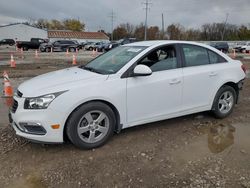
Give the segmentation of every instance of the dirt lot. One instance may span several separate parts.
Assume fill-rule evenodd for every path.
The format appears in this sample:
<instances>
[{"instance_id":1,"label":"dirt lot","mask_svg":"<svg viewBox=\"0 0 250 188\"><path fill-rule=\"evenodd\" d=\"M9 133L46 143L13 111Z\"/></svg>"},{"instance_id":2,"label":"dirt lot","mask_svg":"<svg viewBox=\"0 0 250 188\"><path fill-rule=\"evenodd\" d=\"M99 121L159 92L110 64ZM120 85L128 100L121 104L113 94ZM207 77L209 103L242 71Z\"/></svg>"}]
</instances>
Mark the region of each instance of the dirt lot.
<instances>
[{"instance_id":1,"label":"dirt lot","mask_svg":"<svg viewBox=\"0 0 250 188\"><path fill-rule=\"evenodd\" d=\"M0 100L0 187L16 187L29 188L34 187L38 188L47 187L169 187L230 187L234 188L241 187L250 187L250 78L245 81L244 89L241 94L239 103L230 117L222 120L215 119L208 113L201 113L159 122L128 129L115 136L103 147L88 151L82 151L67 143L60 145L49 145L35 144L16 136L12 129L7 122L7 108L3 105L4 100ZM34 58L34 52L27 52L14 69L8 68L7 59L0 59L0 72L7 70L14 86L31 77L47 72L71 66L71 56L66 58L65 53L40 54L39 58ZM80 52L78 59L79 63L84 64L91 58L91 52ZM246 65L250 68L250 61L245 60ZM0 57L9 56L3 51Z\"/></svg>"}]
</instances>

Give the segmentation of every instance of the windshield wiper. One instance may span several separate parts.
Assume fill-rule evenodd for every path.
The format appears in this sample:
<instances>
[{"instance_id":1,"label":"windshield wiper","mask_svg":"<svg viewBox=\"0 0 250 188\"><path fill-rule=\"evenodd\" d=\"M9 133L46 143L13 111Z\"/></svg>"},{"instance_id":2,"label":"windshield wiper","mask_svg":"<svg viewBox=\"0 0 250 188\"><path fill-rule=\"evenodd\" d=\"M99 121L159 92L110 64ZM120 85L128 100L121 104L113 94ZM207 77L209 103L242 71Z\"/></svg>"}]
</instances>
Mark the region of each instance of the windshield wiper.
<instances>
[{"instance_id":1,"label":"windshield wiper","mask_svg":"<svg viewBox=\"0 0 250 188\"><path fill-rule=\"evenodd\" d=\"M98 70L91 67L89 67L88 67L85 66L80 68L84 68L82 69L86 70L97 73L102 74L104 74L102 72Z\"/></svg>"}]
</instances>

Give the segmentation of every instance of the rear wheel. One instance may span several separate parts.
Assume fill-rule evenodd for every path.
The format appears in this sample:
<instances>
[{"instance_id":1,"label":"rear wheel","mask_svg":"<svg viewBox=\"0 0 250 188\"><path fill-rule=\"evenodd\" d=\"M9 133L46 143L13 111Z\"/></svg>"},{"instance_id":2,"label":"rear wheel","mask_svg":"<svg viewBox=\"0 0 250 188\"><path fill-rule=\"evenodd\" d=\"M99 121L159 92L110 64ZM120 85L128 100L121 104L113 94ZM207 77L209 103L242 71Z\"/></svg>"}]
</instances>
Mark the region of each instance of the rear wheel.
<instances>
[{"instance_id":1,"label":"rear wheel","mask_svg":"<svg viewBox=\"0 0 250 188\"><path fill-rule=\"evenodd\" d=\"M69 48L69 52L75 52L77 50L74 48Z\"/></svg>"},{"instance_id":2,"label":"rear wheel","mask_svg":"<svg viewBox=\"0 0 250 188\"><path fill-rule=\"evenodd\" d=\"M232 112L236 102L236 93L235 89L230 86L228 86L226 85L219 89L214 100L213 107L212 111L215 116L215 117L220 118L224 118L228 116Z\"/></svg>"},{"instance_id":3,"label":"rear wheel","mask_svg":"<svg viewBox=\"0 0 250 188\"><path fill-rule=\"evenodd\" d=\"M23 46L23 51L28 51L28 47L27 46Z\"/></svg>"},{"instance_id":4,"label":"rear wheel","mask_svg":"<svg viewBox=\"0 0 250 188\"><path fill-rule=\"evenodd\" d=\"M110 107L103 103L99 102L92 102L84 105L75 110L68 120L66 127L66 132L68 137L73 144L80 148L89 149L101 146L106 143L113 134L115 126L116 120L114 113Z\"/></svg>"}]
</instances>

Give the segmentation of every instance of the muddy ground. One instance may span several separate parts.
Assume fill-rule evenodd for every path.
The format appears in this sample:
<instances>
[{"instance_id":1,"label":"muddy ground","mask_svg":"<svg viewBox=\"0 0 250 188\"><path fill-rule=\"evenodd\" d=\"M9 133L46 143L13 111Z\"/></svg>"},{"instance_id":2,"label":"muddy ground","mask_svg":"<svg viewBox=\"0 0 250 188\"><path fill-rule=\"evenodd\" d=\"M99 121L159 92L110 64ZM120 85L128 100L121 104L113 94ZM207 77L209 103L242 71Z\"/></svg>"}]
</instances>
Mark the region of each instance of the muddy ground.
<instances>
[{"instance_id":1,"label":"muddy ground","mask_svg":"<svg viewBox=\"0 0 250 188\"><path fill-rule=\"evenodd\" d=\"M7 122L7 109L2 98L0 102L0 187L20 187L24 188L60 187L174 187L250 187L250 78L245 81L244 89L241 93L239 103L230 117L219 121L206 112L145 125L123 130L120 134L116 135L103 147L87 151L79 150L69 143L58 145L49 145L35 144L16 136L14 132ZM16 69L10 69L4 59L1 66L1 52L0 56L0 74L4 70L8 71L12 83L15 87L21 82L39 74L72 66L70 57L66 57L65 53L51 54L41 54L37 59L33 57L33 52L26 52L23 60L17 64ZM91 52L80 52L78 59L79 63L84 64L91 58ZM243 60L249 69L250 61Z\"/></svg>"}]
</instances>

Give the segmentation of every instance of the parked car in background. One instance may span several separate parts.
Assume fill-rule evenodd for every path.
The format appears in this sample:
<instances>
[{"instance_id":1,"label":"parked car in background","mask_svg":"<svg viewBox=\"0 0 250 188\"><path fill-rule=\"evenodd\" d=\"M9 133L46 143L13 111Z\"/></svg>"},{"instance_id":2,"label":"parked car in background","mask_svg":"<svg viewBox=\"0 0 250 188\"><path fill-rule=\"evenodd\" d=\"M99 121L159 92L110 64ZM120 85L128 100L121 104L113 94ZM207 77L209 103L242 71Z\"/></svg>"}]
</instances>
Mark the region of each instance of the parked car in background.
<instances>
[{"instance_id":1,"label":"parked car in background","mask_svg":"<svg viewBox=\"0 0 250 188\"><path fill-rule=\"evenodd\" d=\"M123 39L119 39L121 40L111 42L105 45L104 48L105 51L108 51L121 45L132 43L137 41L137 39L135 38L125 38Z\"/></svg>"},{"instance_id":2,"label":"parked car in background","mask_svg":"<svg viewBox=\"0 0 250 188\"><path fill-rule=\"evenodd\" d=\"M212 42L210 45L215 48L223 52L224 53L228 53L229 51L229 46L227 42Z\"/></svg>"},{"instance_id":3,"label":"parked car in background","mask_svg":"<svg viewBox=\"0 0 250 188\"><path fill-rule=\"evenodd\" d=\"M120 45L129 44L130 43L137 42L137 39L135 38L123 38L125 39L121 39L116 42L120 43Z\"/></svg>"},{"instance_id":4,"label":"parked car in background","mask_svg":"<svg viewBox=\"0 0 250 188\"><path fill-rule=\"evenodd\" d=\"M97 50L99 52L103 52L106 44L108 43L106 42L97 42L97 44L96 42L94 46L95 50Z\"/></svg>"},{"instance_id":5,"label":"parked car in background","mask_svg":"<svg viewBox=\"0 0 250 188\"><path fill-rule=\"evenodd\" d=\"M0 41L0 45L6 45L13 46L15 43L16 42L12 39L4 39Z\"/></svg>"},{"instance_id":6,"label":"parked car in background","mask_svg":"<svg viewBox=\"0 0 250 188\"><path fill-rule=\"evenodd\" d=\"M244 53L242 52L247 52L247 54L250 50L250 42L246 42L248 43L245 43L245 45L243 45L240 47L239 52Z\"/></svg>"},{"instance_id":7,"label":"parked car in background","mask_svg":"<svg viewBox=\"0 0 250 188\"><path fill-rule=\"evenodd\" d=\"M48 42L48 40L39 38L31 38L31 40L29 41L17 41L16 44L18 48L22 48L25 52L26 51L30 49L39 49L39 46L44 43Z\"/></svg>"},{"instance_id":8,"label":"parked car in background","mask_svg":"<svg viewBox=\"0 0 250 188\"><path fill-rule=\"evenodd\" d=\"M78 49L83 49L83 48L82 44L75 40L71 40L77 45L78 45Z\"/></svg>"},{"instance_id":9,"label":"parked car in background","mask_svg":"<svg viewBox=\"0 0 250 188\"><path fill-rule=\"evenodd\" d=\"M236 46L235 45L233 49L236 51L234 52L241 52L242 45L243 46L247 45L246 44L246 42L239 42L241 43L237 43Z\"/></svg>"},{"instance_id":10,"label":"parked car in background","mask_svg":"<svg viewBox=\"0 0 250 188\"><path fill-rule=\"evenodd\" d=\"M106 52L121 45L120 43L114 41L109 43L108 43L104 45L104 51L106 51Z\"/></svg>"},{"instance_id":11,"label":"parked car in background","mask_svg":"<svg viewBox=\"0 0 250 188\"><path fill-rule=\"evenodd\" d=\"M231 114L239 98L239 93L243 86L246 70L240 61L232 59L225 54L210 46L194 42L180 41L145 41L120 46L92 60L89 64L48 73L25 82L19 86L14 97L14 103L9 115L10 121L17 135L36 141L50 143L61 143L68 139L79 148L89 149L101 146L106 143L113 134L123 129L139 125L204 111L211 111L216 118L225 118Z\"/></svg>"},{"instance_id":12,"label":"parked car in background","mask_svg":"<svg viewBox=\"0 0 250 188\"><path fill-rule=\"evenodd\" d=\"M80 49L80 46L78 42L76 44L76 41L68 40L58 40L56 41L55 41L51 43L47 43L41 44L39 48L41 52L51 52L51 48L54 52L62 52L62 51L66 52L68 50L70 52L75 52L75 51Z\"/></svg>"},{"instance_id":13,"label":"parked car in background","mask_svg":"<svg viewBox=\"0 0 250 188\"><path fill-rule=\"evenodd\" d=\"M90 42L81 42L80 44L82 47L82 49L86 48L84 47Z\"/></svg>"},{"instance_id":14,"label":"parked car in background","mask_svg":"<svg viewBox=\"0 0 250 188\"><path fill-rule=\"evenodd\" d=\"M86 50L90 50L91 52L94 48L95 44L95 42L89 42L87 44L86 42L84 49Z\"/></svg>"}]
</instances>

